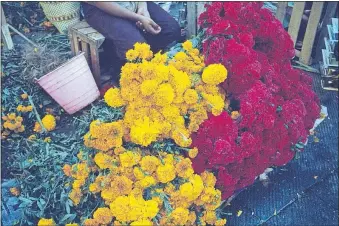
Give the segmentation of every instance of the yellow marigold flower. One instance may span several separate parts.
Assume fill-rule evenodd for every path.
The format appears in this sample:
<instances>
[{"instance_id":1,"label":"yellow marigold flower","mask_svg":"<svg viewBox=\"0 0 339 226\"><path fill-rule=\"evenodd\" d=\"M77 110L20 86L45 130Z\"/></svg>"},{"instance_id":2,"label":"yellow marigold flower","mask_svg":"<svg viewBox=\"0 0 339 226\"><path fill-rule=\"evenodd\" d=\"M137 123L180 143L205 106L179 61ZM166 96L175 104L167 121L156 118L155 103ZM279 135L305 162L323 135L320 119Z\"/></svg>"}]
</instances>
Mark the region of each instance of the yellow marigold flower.
<instances>
[{"instance_id":1,"label":"yellow marigold flower","mask_svg":"<svg viewBox=\"0 0 339 226\"><path fill-rule=\"evenodd\" d=\"M21 125L20 127L16 129L17 130L13 132L24 132L25 130L25 129L24 125Z\"/></svg>"},{"instance_id":2,"label":"yellow marigold flower","mask_svg":"<svg viewBox=\"0 0 339 226\"><path fill-rule=\"evenodd\" d=\"M212 172L204 171L201 175L201 177L204 183L205 187L214 187L216 183L216 178Z\"/></svg>"},{"instance_id":3,"label":"yellow marigold flower","mask_svg":"<svg viewBox=\"0 0 339 226\"><path fill-rule=\"evenodd\" d=\"M204 93L203 92L203 97L206 101L212 110L212 114L216 116L220 115L221 114L223 110L225 105L224 101L221 96L217 95L212 95Z\"/></svg>"},{"instance_id":4,"label":"yellow marigold flower","mask_svg":"<svg viewBox=\"0 0 339 226\"><path fill-rule=\"evenodd\" d=\"M119 196L110 204L110 208L111 212L116 219L117 220L121 222L127 222L131 220L128 218L128 214L130 211L131 210L129 205L129 197L125 196Z\"/></svg>"},{"instance_id":5,"label":"yellow marigold flower","mask_svg":"<svg viewBox=\"0 0 339 226\"><path fill-rule=\"evenodd\" d=\"M83 223L84 226L99 226L100 225L100 221L99 223L96 219L86 219Z\"/></svg>"},{"instance_id":6,"label":"yellow marigold flower","mask_svg":"<svg viewBox=\"0 0 339 226\"><path fill-rule=\"evenodd\" d=\"M145 188L156 185L156 179L155 181L154 177L150 176L146 176L141 180L140 181L140 185L144 188Z\"/></svg>"},{"instance_id":7,"label":"yellow marigold flower","mask_svg":"<svg viewBox=\"0 0 339 226\"><path fill-rule=\"evenodd\" d=\"M204 205L208 203L211 203L211 201L217 198L218 198L219 194L218 190L217 190L213 187L206 187L203 191L196 203L199 205Z\"/></svg>"},{"instance_id":8,"label":"yellow marigold flower","mask_svg":"<svg viewBox=\"0 0 339 226\"><path fill-rule=\"evenodd\" d=\"M17 116L19 117L16 117L15 121L18 122L23 122L23 118L21 116Z\"/></svg>"},{"instance_id":9,"label":"yellow marigold flower","mask_svg":"<svg viewBox=\"0 0 339 226\"><path fill-rule=\"evenodd\" d=\"M53 219L52 218L50 219L41 218L38 223L38 226L56 226L56 225Z\"/></svg>"},{"instance_id":10,"label":"yellow marigold flower","mask_svg":"<svg viewBox=\"0 0 339 226\"><path fill-rule=\"evenodd\" d=\"M233 119L237 119L240 115L241 114L237 111L232 111L231 114L231 118Z\"/></svg>"},{"instance_id":11,"label":"yellow marigold flower","mask_svg":"<svg viewBox=\"0 0 339 226\"><path fill-rule=\"evenodd\" d=\"M199 50L198 49L194 49L190 51L190 54L194 56L198 56L199 54Z\"/></svg>"},{"instance_id":12,"label":"yellow marigold flower","mask_svg":"<svg viewBox=\"0 0 339 226\"><path fill-rule=\"evenodd\" d=\"M227 221L226 219L220 219L215 222L215 226L222 226L226 225Z\"/></svg>"},{"instance_id":13,"label":"yellow marigold flower","mask_svg":"<svg viewBox=\"0 0 339 226\"><path fill-rule=\"evenodd\" d=\"M33 110L33 106L30 105L25 107L27 108L26 109L25 108L26 112L31 112Z\"/></svg>"},{"instance_id":14,"label":"yellow marigold flower","mask_svg":"<svg viewBox=\"0 0 339 226\"><path fill-rule=\"evenodd\" d=\"M154 100L155 98L156 105L160 106L164 106L169 105L171 104L175 96L173 87L170 84L166 83L159 85L159 86L157 90L154 95Z\"/></svg>"},{"instance_id":15,"label":"yellow marigold flower","mask_svg":"<svg viewBox=\"0 0 339 226\"><path fill-rule=\"evenodd\" d=\"M217 220L216 214L215 211L205 211L203 217L201 219L205 222L211 225L214 225Z\"/></svg>"},{"instance_id":16,"label":"yellow marigold flower","mask_svg":"<svg viewBox=\"0 0 339 226\"><path fill-rule=\"evenodd\" d=\"M174 57L175 60L178 61L182 61L182 62L187 60L188 58L187 54L183 52L178 52Z\"/></svg>"},{"instance_id":17,"label":"yellow marigold flower","mask_svg":"<svg viewBox=\"0 0 339 226\"><path fill-rule=\"evenodd\" d=\"M159 52L155 54L153 60L152 58L151 62L159 65L165 64L167 61L167 55L166 53L162 54L160 53L162 52Z\"/></svg>"},{"instance_id":18,"label":"yellow marigold flower","mask_svg":"<svg viewBox=\"0 0 339 226\"><path fill-rule=\"evenodd\" d=\"M77 179L73 181L72 187L75 189L79 189L85 184L85 180L81 179Z\"/></svg>"},{"instance_id":19,"label":"yellow marigold flower","mask_svg":"<svg viewBox=\"0 0 339 226\"><path fill-rule=\"evenodd\" d=\"M163 200L158 196L154 196L153 195L152 200L158 203L158 206L162 206L163 202Z\"/></svg>"},{"instance_id":20,"label":"yellow marigold flower","mask_svg":"<svg viewBox=\"0 0 339 226\"><path fill-rule=\"evenodd\" d=\"M204 188L202 178L198 175L195 174L189 178L189 182L187 182L183 184L179 187L180 195L184 197L189 201L193 201L193 200L197 199L202 192Z\"/></svg>"},{"instance_id":21,"label":"yellow marigold flower","mask_svg":"<svg viewBox=\"0 0 339 226\"><path fill-rule=\"evenodd\" d=\"M153 173L157 168L159 164L160 166L160 161L157 157L153 156L144 156L141 160L140 165L142 170L143 170L149 173Z\"/></svg>"},{"instance_id":22,"label":"yellow marigold flower","mask_svg":"<svg viewBox=\"0 0 339 226\"><path fill-rule=\"evenodd\" d=\"M156 171L157 176L158 180L162 183L167 183L175 179L176 175L175 174L175 169L173 165L169 164L164 164L166 165L159 165Z\"/></svg>"},{"instance_id":23,"label":"yellow marigold flower","mask_svg":"<svg viewBox=\"0 0 339 226\"><path fill-rule=\"evenodd\" d=\"M153 222L149 220L142 220L138 221L135 221L130 224L132 226L142 226L140 225L145 226L153 226Z\"/></svg>"},{"instance_id":24,"label":"yellow marigold flower","mask_svg":"<svg viewBox=\"0 0 339 226\"><path fill-rule=\"evenodd\" d=\"M92 193L96 193L100 191L100 188L97 183L91 183L89 186L89 191Z\"/></svg>"},{"instance_id":25,"label":"yellow marigold flower","mask_svg":"<svg viewBox=\"0 0 339 226\"><path fill-rule=\"evenodd\" d=\"M76 223L69 223L64 226L80 226Z\"/></svg>"},{"instance_id":26,"label":"yellow marigold flower","mask_svg":"<svg viewBox=\"0 0 339 226\"><path fill-rule=\"evenodd\" d=\"M105 207L101 208L98 208L93 214L93 218L99 222L101 224L107 225L108 224L112 221L113 218L112 213L111 213L109 208Z\"/></svg>"},{"instance_id":27,"label":"yellow marigold flower","mask_svg":"<svg viewBox=\"0 0 339 226\"><path fill-rule=\"evenodd\" d=\"M103 189L101 192L101 197L108 203L110 203L115 200L118 195L119 194L116 194L114 190L111 188L107 189Z\"/></svg>"},{"instance_id":28,"label":"yellow marigold flower","mask_svg":"<svg viewBox=\"0 0 339 226\"><path fill-rule=\"evenodd\" d=\"M118 176L113 179L115 180L112 180L111 185L112 190L118 195L125 195L129 194L132 190L133 183L130 179L125 176Z\"/></svg>"},{"instance_id":29,"label":"yellow marigold flower","mask_svg":"<svg viewBox=\"0 0 339 226\"><path fill-rule=\"evenodd\" d=\"M24 93L22 95L21 93L21 98L24 100L28 98L28 94Z\"/></svg>"},{"instance_id":30,"label":"yellow marigold flower","mask_svg":"<svg viewBox=\"0 0 339 226\"><path fill-rule=\"evenodd\" d=\"M192 167L192 163L190 159L188 158L184 158L186 159L182 159L179 163L176 164L175 169L178 176L184 178L188 178L192 176L194 172L194 171Z\"/></svg>"},{"instance_id":31,"label":"yellow marigold flower","mask_svg":"<svg viewBox=\"0 0 339 226\"><path fill-rule=\"evenodd\" d=\"M160 124L156 122L151 121L149 117L146 116L142 119L136 120L134 124L131 128L130 133L131 141L137 144L139 144L143 146L147 146L153 142L157 140L158 136L160 133Z\"/></svg>"},{"instance_id":32,"label":"yellow marigold flower","mask_svg":"<svg viewBox=\"0 0 339 226\"><path fill-rule=\"evenodd\" d=\"M140 154L137 152L127 151L119 155L120 163L122 167L132 167L137 164L138 164L141 158Z\"/></svg>"},{"instance_id":33,"label":"yellow marigold flower","mask_svg":"<svg viewBox=\"0 0 339 226\"><path fill-rule=\"evenodd\" d=\"M44 142L50 143L52 140L50 137L46 137L44 140Z\"/></svg>"},{"instance_id":34,"label":"yellow marigold flower","mask_svg":"<svg viewBox=\"0 0 339 226\"><path fill-rule=\"evenodd\" d=\"M28 138L28 140L33 141L37 139L36 135L30 135Z\"/></svg>"},{"instance_id":35,"label":"yellow marigold flower","mask_svg":"<svg viewBox=\"0 0 339 226\"><path fill-rule=\"evenodd\" d=\"M36 121L34 127L33 131L36 132L41 132L42 130L41 125L37 122Z\"/></svg>"},{"instance_id":36,"label":"yellow marigold flower","mask_svg":"<svg viewBox=\"0 0 339 226\"><path fill-rule=\"evenodd\" d=\"M133 61L137 59L139 55L137 51L133 49L131 49L127 51L126 54L126 59L129 61Z\"/></svg>"},{"instance_id":37,"label":"yellow marigold flower","mask_svg":"<svg viewBox=\"0 0 339 226\"><path fill-rule=\"evenodd\" d=\"M125 148L121 146L122 147L118 147L114 149L114 154L117 155L118 155L126 151L126 149Z\"/></svg>"},{"instance_id":38,"label":"yellow marigold flower","mask_svg":"<svg viewBox=\"0 0 339 226\"><path fill-rule=\"evenodd\" d=\"M189 215L189 211L190 210L179 207L178 207L171 212L170 216L171 220L174 225L182 225L187 223Z\"/></svg>"},{"instance_id":39,"label":"yellow marigold flower","mask_svg":"<svg viewBox=\"0 0 339 226\"><path fill-rule=\"evenodd\" d=\"M18 105L16 109L19 113L20 112L23 111L23 107L25 106L21 105Z\"/></svg>"},{"instance_id":40,"label":"yellow marigold flower","mask_svg":"<svg viewBox=\"0 0 339 226\"><path fill-rule=\"evenodd\" d=\"M14 196L19 196L20 194L20 190L18 188L14 187L13 187L11 188L10 189L10 193Z\"/></svg>"},{"instance_id":41,"label":"yellow marigold flower","mask_svg":"<svg viewBox=\"0 0 339 226\"><path fill-rule=\"evenodd\" d=\"M172 131L172 139L174 139L175 143L182 147L189 147L191 145L192 141L192 140L189 136L189 132L187 130L183 129L177 129L174 131Z\"/></svg>"},{"instance_id":42,"label":"yellow marigold flower","mask_svg":"<svg viewBox=\"0 0 339 226\"><path fill-rule=\"evenodd\" d=\"M198 155L198 150L195 146L194 148L189 150L188 153L189 157L193 159L194 158Z\"/></svg>"},{"instance_id":43,"label":"yellow marigold flower","mask_svg":"<svg viewBox=\"0 0 339 226\"><path fill-rule=\"evenodd\" d=\"M104 99L108 106L109 105L111 107L120 107L124 105L125 104L122 98L120 93L120 89L118 88L111 88L107 90L104 96Z\"/></svg>"},{"instance_id":44,"label":"yellow marigold flower","mask_svg":"<svg viewBox=\"0 0 339 226\"><path fill-rule=\"evenodd\" d=\"M145 176L143 172L141 171L139 167L134 167L133 169L133 173L136 179L139 180L143 179Z\"/></svg>"},{"instance_id":45,"label":"yellow marigold flower","mask_svg":"<svg viewBox=\"0 0 339 226\"><path fill-rule=\"evenodd\" d=\"M193 89L187 89L184 95L184 99L187 104L193 104L197 103L197 102L199 98L198 93Z\"/></svg>"},{"instance_id":46,"label":"yellow marigold flower","mask_svg":"<svg viewBox=\"0 0 339 226\"><path fill-rule=\"evenodd\" d=\"M188 218L187 225L195 225L196 217L196 215L194 211L190 211Z\"/></svg>"},{"instance_id":47,"label":"yellow marigold flower","mask_svg":"<svg viewBox=\"0 0 339 226\"><path fill-rule=\"evenodd\" d=\"M144 96L148 96L152 94L156 91L158 86L158 82L156 80L152 79L150 80L144 80L141 84L140 89L141 87L141 92Z\"/></svg>"},{"instance_id":48,"label":"yellow marigold flower","mask_svg":"<svg viewBox=\"0 0 339 226\"><path fill-rule=\"evenodd\" d=\"M16 118L16 114L15 113L11 113L7 115L8 119L11 120L15 120Z\"/></svg>"},{"instance_id":49,"label":"yellow marigold flower","mask_svg":"<svg viewBox=\"0 0 339 226\"><path fill-rule=\"evenodd\" d=\"M134 46L135 51L138 52L140 58L143 59L148 60L152 58L153 57L153 53L150 49L150 46L148 44L144 43L135 43Z\"/></svg>"},{"instance_id":50,"label":"yellow marigold flower","mask_svg":"<svg viewBox=\"0 0 339 226\"><path fill-rule=\"evenodd\" d=\"M108 168L112 167L114 160L111 156L108 155L101 152L100 152L96 154L94 158L95 163L99 166L100 169L108 169Z\"/></svg>"},{"instance_id":51,"label":"yellow marigold flower","mask_svg":"<svg viewBox=\"0 0 339 226\"><path fill-rule=\"evenodd\" d=\"M212 85L217 85L223 82L227 77L227 69L221 64L211 64L205 68L202 74L202 79L204 83Z\"/></svg>"},{"instance_id":52,"label":"yellow marigold flower","mask_svg":"<svg viewBox=\"0 0 339 226\"><path fill-rule=\"evenodd\" d=\"M72 172L74 172L74 174L72 175L75 179L84 180L87 178L90 172L90 170L86 162L82 162L80 163L74 164L72 167Z\"/></svg>"},{"instance_id":53,"label":"yellow marigold flower","mask_svg":"<svg viewBox=\"0 0 339 226\"><path fill-rule=\"evenodd\" d=\"M51 131L55 129L56 125L56 121L54 116L49 114L45 115L47 116L44 116L42 120L41 120L43 124L47 131Z\"/></svg>"},{"instance_id":54,"label":"yellow marigold flower","mask_svg":"<svg viewBox=\"0 0 339 226\"><path fill-rule=\"evenodd\" d=\"M189 40L188 40L183 43L182 44L183 49L189 52L193 50L193 46L191 41Z\"/></svg>"},{"instance_id":55,"label":"yellow marigold flower","mask_svg":"<svg viewBox=\"0 0 339 226\"><path fill-rule=\"evenodd\" d=\"M66 176L70 177L71 175L72 169L70 165L69 164L65 164L63 167L63 171Z\"/></svg>"},{"instance_id":56,"label":"yellow marigold flower","mask_svg":"<svg viewBox=\"0 0 339 226\"><path fill-rule=\"evenodd\" d=\"M173 165L174 163L174 155L172 154L168 154L166 153L163 159L165 163L166 164Z\"/></svg>"}]
</instances>

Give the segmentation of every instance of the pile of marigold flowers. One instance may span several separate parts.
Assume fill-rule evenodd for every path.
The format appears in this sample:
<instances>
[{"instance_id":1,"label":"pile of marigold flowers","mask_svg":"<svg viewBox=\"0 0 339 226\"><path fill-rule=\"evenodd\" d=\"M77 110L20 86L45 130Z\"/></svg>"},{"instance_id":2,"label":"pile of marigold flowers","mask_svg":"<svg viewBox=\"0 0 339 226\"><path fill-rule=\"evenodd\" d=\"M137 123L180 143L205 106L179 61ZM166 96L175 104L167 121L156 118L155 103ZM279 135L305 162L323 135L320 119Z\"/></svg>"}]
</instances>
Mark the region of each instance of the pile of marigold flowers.
<instances>
[{"instance_id":1,"label":"pile of marigold flowers","mask_svg":"<svg viewBox=\"0 0 339 226\"><path fill-rule=\"evenodd\" d=\"M192 141L190 137L191 133L197 131L201 123L207 119L208 111L217 116L225 109L225 96L218 86L227 79L227 69L220 64L212 64L205 68L203 57L199 55L199 51L193 48L189 40L183 44L184 51L177 53L173 59L168 59L166 54L157 53L154 57L149 45L136 43L134 49L128 51L126 55L129 62L123 65L120 82L121 88L111 88L104 95L105 102L112 107L125 107L125 114L122 121L110 123L95 121L91 124L89 133L85 137L85 145L104 151L121 146L123 137L125 142L132 142L139 145L148 146L153 142L166 138L172 138L180 147L189 147Z\"/></svg>"},{"instance_id":2,"label":"pile of marigold flowers","mask_svg":"<svg viewBox=\"0 0 339 226\"><path fill-rule=\"evenodd\" d=\"M101 196L107 206L102 206L95 210L92 218L83 220L83 225L105 225L109 224L120 225L124 224L137 225L190 225L199 224L224 225L227 221L219 217L215 210L221 205L221 192L214 188L217 179L211 172L204 172L199 175L194 173L191 160L178 155L160 152L158 157L151 155L151 151L135 148L130 150L120 147L113 151L96 153L93 160L90 156L86 158L78 155L81 161L73 166L65 165L63 169L65 174L73 178L72 190L69 196L75 205L79 204L83 195L88 191L94 195ZM91 173L97 175L91 183L88 179Z\"/></svg>"}]
</instances>

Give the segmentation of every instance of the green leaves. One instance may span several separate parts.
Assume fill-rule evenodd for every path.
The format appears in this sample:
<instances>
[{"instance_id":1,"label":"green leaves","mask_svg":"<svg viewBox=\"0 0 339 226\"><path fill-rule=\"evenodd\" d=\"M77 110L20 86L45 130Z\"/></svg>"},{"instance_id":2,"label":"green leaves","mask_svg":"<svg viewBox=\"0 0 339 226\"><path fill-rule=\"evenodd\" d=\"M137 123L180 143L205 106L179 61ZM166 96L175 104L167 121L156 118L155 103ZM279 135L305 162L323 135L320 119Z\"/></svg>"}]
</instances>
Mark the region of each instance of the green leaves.
<instances>
[{"instance_id":1,"label":"green leaves","mask_svg":"<svg viewBox=\"0 0 339 226\"><path fill-rule=\"evenodd\" d=\"M76 214L68 214L64 215L64 217L60 220L59 224L63 224L70 223L76 218Z\"/></svg>"}]
</instances>

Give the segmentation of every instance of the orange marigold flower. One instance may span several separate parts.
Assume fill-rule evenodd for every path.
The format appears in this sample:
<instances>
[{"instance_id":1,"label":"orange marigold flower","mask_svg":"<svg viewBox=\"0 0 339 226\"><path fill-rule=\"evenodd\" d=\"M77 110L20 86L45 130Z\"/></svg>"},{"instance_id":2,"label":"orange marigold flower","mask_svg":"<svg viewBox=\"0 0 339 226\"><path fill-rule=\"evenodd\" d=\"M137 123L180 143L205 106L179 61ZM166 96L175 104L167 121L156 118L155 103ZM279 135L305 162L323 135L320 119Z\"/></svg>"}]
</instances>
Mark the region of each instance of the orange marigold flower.
<instances>
[{"instance_id":1,"label":"orange marigold flower","mask_svg":"<svg viewBox=\"0 0 339 226\"><path fill-rule=\"evenodd\" d=\"M231 118L233 119L237 119L240 115L241 114L237 111L232 111L231 114Z\"/></svg>"},{"instance_id":2,"label":"orange marigold flower","mask_svg":"<svg viewBox=\"0 0 339 226\"><path fill-rule=\"evenodd\" d=\"M63 171L66 176L71 176L71 172L72 168L69 164L65 164L63 167Z\"/></svg>"}]
</instances>

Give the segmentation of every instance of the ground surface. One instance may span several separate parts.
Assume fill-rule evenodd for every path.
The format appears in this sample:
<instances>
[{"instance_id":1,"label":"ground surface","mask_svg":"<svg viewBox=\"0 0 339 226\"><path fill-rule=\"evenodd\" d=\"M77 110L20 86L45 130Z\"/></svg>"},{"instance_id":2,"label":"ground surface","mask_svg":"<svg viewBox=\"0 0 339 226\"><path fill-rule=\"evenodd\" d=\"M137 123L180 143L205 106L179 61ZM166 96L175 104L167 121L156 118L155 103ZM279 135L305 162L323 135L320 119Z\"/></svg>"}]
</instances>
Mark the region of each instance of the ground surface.
<instances>
[{"instance_id":1,"label":"ground surface","mask_svg":"<svg viewBox=\"0 0 339 226\"><path fill-rule=\"evenodd\" d=\"M329 116L322 122L316 130L320 142L314 142L313 138L310 139L305 151L301 154L299 159L295 160L283 167L277 169L269 175L269 182L265 187L262 182L257 182L238 195L223 211L231 215L227 216L228 221L228 225L278 225L276 226L287 225L305 226L312 225L338 225L338 134L338 93L333 91L326 91L321 89L320 82L318 75L313 74L315 88L321 99L322 105L327 107ZM70 130L71 124L69 118L64 117L62 124L63 130ZM171 5L170 9L171 13L176 17L178 16L178 7ZM14 218L21 216L19 212L13 212L18 216L10 216ZM10 176L8 175L2 175L2 178ZM15 44L20 41L14 40ZM239 211L243 211L241 215Z\"/></svg>"},{"instance_id":2,"label":"ground surface","mask_svg":"<svg viewBox=\"0 0 339 226\"><path fill-rule=\"evenodd\" d=\"M316 135L320 141L315 143L312 137L299 159L294 160L285 166L277 169L269 175L270 182L266 187L259 181L238 195L224 211L233 214L228 219L228 225L274 225L278 226L287 225L299 226L318 225L338 225L338 93L334 91L327 91L322 89L318 75L313 74L315 89L321 99L321 104L327 107L328 111L328 117L316 128ZM239 218L237 214L239 210L243 211Z\"/></svg>"}]
</instances>

